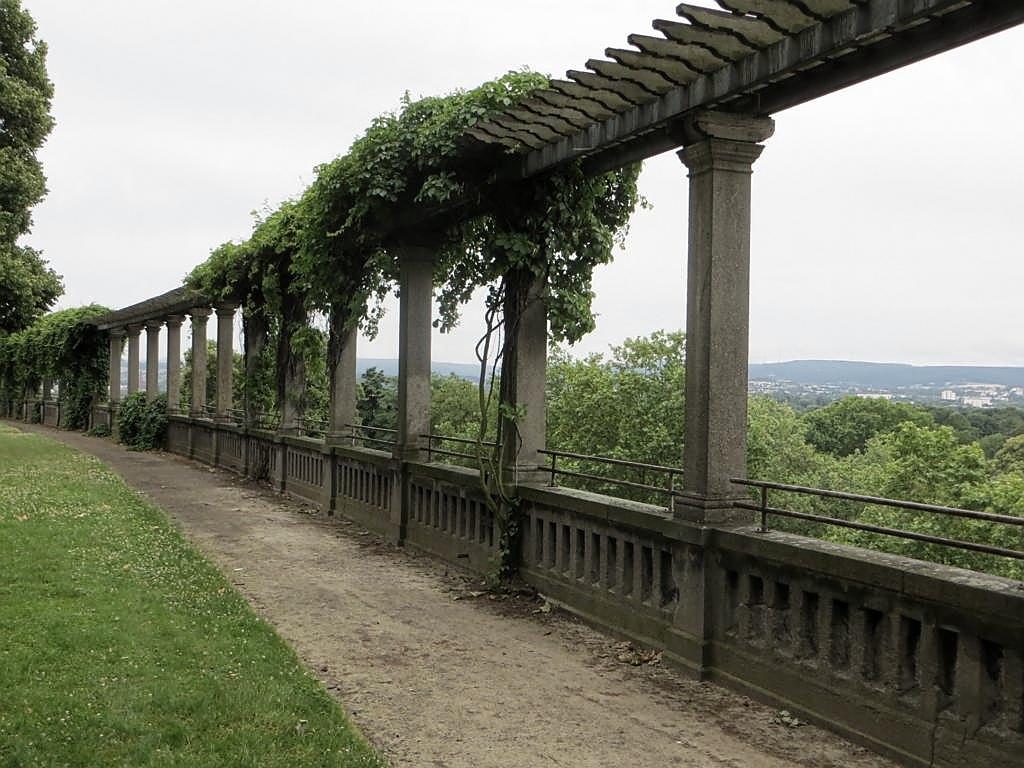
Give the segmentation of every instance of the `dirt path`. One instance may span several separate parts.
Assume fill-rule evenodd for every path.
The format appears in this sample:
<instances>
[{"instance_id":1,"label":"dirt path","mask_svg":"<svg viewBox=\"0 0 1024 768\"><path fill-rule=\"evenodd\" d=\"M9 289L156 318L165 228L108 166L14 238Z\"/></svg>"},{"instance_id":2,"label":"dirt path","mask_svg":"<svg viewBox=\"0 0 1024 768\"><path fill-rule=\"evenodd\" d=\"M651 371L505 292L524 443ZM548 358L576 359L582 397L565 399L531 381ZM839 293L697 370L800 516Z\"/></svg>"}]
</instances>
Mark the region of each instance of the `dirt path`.
<instances>
[{"instance_id":1,"label":"dirt path","mask_svg":"<svg viewBox=\"0 0 1024 768\"><path fill-rule=\"evenodd\" d=\"M657 663L635 667L621 661L622 645L564 615L537 613L537 602L493 600L475 592L475 586L435 561L385 544L355 526L334 520L224 472L208 469L171 455L128 452L106 440L15 423L95 455L170 514L198 546L219 565L261 615L271 622L395 766L462 768L644 766L678 766L887 768L893 764L814 726L791 727L775 722L777 712L717 686L689 681Z\"/></svg>"}]
</instances>

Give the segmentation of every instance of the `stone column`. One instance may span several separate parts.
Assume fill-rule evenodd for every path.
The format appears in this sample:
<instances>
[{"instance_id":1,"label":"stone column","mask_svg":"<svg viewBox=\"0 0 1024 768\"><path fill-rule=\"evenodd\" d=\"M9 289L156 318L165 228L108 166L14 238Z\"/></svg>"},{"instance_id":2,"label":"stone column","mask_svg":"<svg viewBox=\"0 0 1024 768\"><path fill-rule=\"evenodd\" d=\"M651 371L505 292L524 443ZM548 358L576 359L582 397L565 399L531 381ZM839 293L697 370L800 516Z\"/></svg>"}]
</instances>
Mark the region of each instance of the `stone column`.
<instances>
[{"instance_id":1,"label":"stone column","mask_svg":"<svg viewBox=\"0 0 1024 768\"><path fill-rule=\"evenodd\" d=\"M136 325L131 325L126 328L128 339L128 373L127 392L129 395L138 391L140 384L140 358L139 337L142 326Z\"/></svg>"},{"instance_id":2,"label":"stone column","mask_svg":"<svg viewBox=\"0 0 1024 768\"><path fill-rule=\"evenodd\" d=\"M342 444L347 436L351 436L351 429L345 425L354 424L356 420L357 388L357 349L358 330L355 326L347 331L331 329L332 334L337 332L342 338L330 338L329 346L338 345L333 370L330 371L330 383L329 422L325 439L328 444ZM328 363L332 362L330 353Z\"/></svg>"},{"instance_id":3,"label":"stone column","mask_svg":"<svg viewBox=\"0 0 1024 768\"><path fill-rule=\"evenodd\" d=\"M146 373L146 389L147 399L155 398L159 393L158 375L159 371L159 335L162 324L160 320L146 322L145 328L147 336Z\"/></svg>"},{"instance_id":4,"label":"stone column","mask_svg":"<svg viewBox=\"0 0 1024 768\"><path fill-rule=\"evenodd\" d=\"M210 314L210 310L206 308L194 308L190 314L192 329L192 388L190 406L190 413L193 418L203 417L203 410L206 404L207 348L207 319Z\"/></svg>"},{"instance_id":5,"label":"stone column","mask_svg":"<svg viewBox=\"0 0 1024 768\"><path fill-rule=\"evenodd\" d=\"M763 151L759 143L772 135L775 125L771 119L707 112L692 118L684 128L684 149L678 154L690 173L686 327L686 393L684 472L684 502L676 508L680 516L708 522L730 518L732 500L742 495L730 478L746 477L746 443L749 312L750 221L752 164Z\"/></svg>"},{"instance_id":6,"label":"stone column","mask_svg":"<svg viewBox=\"0 0 1024 768\"><path fill-rule=\"evenodd\" d=\"M181 326L184 319L183 315L171 315L166 318L167 338L166 342L167 360L167 408L170 413L179 413L181 409Z\"/></svg>"},{"instance_id":7,"label":"stone column","mask_svg":"<svg viewBox=\"0 0 1024 768\"><path fill-rule=\"evenodd\" d=\"M216 306L217 322L217 384L216 421L231 422L231 416L230 412L233 406L233 330L234 315L238 305L233 303L223 303Z\"/></svg>"},{"instance_id":8,"label":"stone column","mask_svg":"<svg viewBox=\"0 0 1024 768\"><path fill-rule=\"evenodd\" d=\"M505 313L506 323L512 323L505 331L514 339L514 345L506 352L502 365L502 401L511 405L520 414L516 422L501 418L504 465L512 470L511 481L538 480L543 456L538 452L546 446L546 393L547 307L542 295L543 281L529 273L508 278Z\"/></svg>"},{"instance_id":9,"label":"stone column","mask_svg":"<svg viewBox=\"0 0 1024 768\"><path fill-rule=\"evenodd\" d=\"M108 402L112 408L116 407L121 399L121 363L124 337L125 333L123 329L111 329L108 332L109 340L108 397Z\"/></svg>"},{"instance_id":10,"label":"stone column","mask_svg":"<svg viewBox=\"0 0 1024 768\"><path fill-rule=\"evenodd\" d=\"M419 458L425 441L420 436L429 432L430 424L429 416L431 400L431 342L432 286L434 247L406 246L400 249L399 369L397 398L398 416L398 433L394 454L397 459L414 460Z\"/></svg>"}]
</instances>

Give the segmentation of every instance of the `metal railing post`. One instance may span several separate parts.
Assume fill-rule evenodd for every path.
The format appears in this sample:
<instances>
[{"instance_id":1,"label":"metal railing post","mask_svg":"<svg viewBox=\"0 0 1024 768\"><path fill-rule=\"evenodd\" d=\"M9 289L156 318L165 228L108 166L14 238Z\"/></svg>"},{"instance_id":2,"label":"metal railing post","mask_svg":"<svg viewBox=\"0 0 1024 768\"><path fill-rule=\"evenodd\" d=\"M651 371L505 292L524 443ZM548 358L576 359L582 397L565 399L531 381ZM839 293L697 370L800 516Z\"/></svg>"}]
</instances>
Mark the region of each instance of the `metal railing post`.
<instances>
[{"instance_id":1,"label":"metal railing post","mask_svg":"<svg viewBox=\"0 0 1024 768\"><path fill-rule=\"evenodd\" d=\"M758 531L764 533L768 531L767 522L768 498L768 490L767 486L761 486L760 525Z\"/></svg>"}]
</instances>

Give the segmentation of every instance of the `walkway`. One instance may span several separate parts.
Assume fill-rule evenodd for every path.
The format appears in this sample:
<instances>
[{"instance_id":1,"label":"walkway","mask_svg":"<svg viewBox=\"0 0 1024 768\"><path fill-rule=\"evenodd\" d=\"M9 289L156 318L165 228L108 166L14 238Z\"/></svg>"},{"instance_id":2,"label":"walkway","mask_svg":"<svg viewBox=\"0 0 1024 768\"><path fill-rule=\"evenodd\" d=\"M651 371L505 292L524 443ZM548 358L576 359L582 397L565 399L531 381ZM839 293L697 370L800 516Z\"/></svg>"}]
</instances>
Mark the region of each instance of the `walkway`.
<instances>
[{"instance_id":1,"label":"walkway","mask_svg":"<svg viewBox=\"0 0 1024 768\"><path fill-rule=\"evenodd\" d=\"M270 621L395 766L463 768L643 766L679 766L888 768L893 764L816 727L786 725L775 711L713 685L688 681L658 663L633 666L638 654L567 617L542 612L540 604L526 600L492 600L459 575L448 573L443 564L385 544L355 526L331 519L227 473L195 465L172 455L128 452L106 440L15 423L97 456L172 516L196 544L217 563L261 615Z\"/></svg>"}]
</instances>

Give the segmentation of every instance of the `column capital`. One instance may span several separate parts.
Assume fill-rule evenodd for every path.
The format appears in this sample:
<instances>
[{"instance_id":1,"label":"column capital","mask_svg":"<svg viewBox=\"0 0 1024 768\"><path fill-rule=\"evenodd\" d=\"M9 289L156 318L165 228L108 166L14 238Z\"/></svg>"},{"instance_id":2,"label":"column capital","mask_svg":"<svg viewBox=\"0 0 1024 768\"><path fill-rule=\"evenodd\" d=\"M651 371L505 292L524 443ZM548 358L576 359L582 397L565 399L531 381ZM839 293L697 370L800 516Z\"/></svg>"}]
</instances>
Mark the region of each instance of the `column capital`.
<instances>
[{"instance_id":1,"label":"column capital","mask_svg":"<svg viewBox=\"0 0 1024 768\"><path fill-rule=\"evenodd\" d=\"M125 333L129 336L137 337L143 328L144 326L141 324L132 324L125 326Z\"/></svg>"},{"instance_id":2,"label":"column capital","mask_svg":"<svg viewBox=\"0 0 1024 768\"><path fill-rule=\"evenodd\" d=\"M180 328L185 318L185 315L169 315L164 318L164 322L165 322L168 328Z\"/></svg>"},{"instance_id":3,"label":"column capital","mask_svg":"<svg viewBox=\"0 0 1024 768\"><path fill-rule=\"evenodd\" d=\"M400 261L407 262L428 262L433 263L441 246L442 239L441 235L429 232L424 233L416 233L392 244L390 249L395 253Z\"/></svg>"},{"instance_id":4,"label":"column capital","mask_svg":"<svg viewBox=\"0 0 1024 768\"><path fill-rule=\"evenodd\" d=\"M123 338L126 334L126 329L122 327L120 328L111 328L107 330L109 336L113 338Z\"/></svg>"},{"instance_id":5,"label":"column capital","mask_svg":"<svg viewBox=\"0 0 1024 768\"><path fill-rule=\"evenodd\" d=\"M218 317L222 317L230 315L233 316L239 306L239 302L221 302L215 305L215 310Z\"/></svg>"},{"instance_id":6,"label":"column capital","mask_svg":"<svg viewBox=\"0 0 1024 768\"><path fill-rule=\"evenodd\" d=\"M147 333L152 331L157 332L162 328L163 324L163 319L153 319L146 321L145 326Z\"/></svg>"},{"instance_id":7,"label":"column capital","mask_svg":"<svg viewBox=\"0 0 1024 768\"><path fill-rule=\"evenodd\" d=\"M762 118L714 112L702 112L683 123L683 142L686 146L678 154L682 162L689 168L691 175L705 172L711 169L744 173L750 173L752 165L764 150L760 142L770 137L774 131L774 121L770 118Z\"/></svg>"},{"instance_id":8,"label":"column capital","mask_svg":"<svg viewBox=\"0 0 1024 768\"><path fill-rule=\"evenodd\" d=\"M191 322L196 323L205 323L207 318L211 315L211 309L207 307L195 307L188 312Z\"/></svg>"},{"instance_id":9,"label":"column capital","mask_svg":"<svg viewBox=\"0 0 1024 768\"><path fill-rule=\"evenodd\" d=\"M758 143L766 140L774 134L775 122L771 117L757 116L708 110L702 110L682 122L682 143L687 146L709 139L719 139L743 143Z\"/></svg>"}]
</instances>

